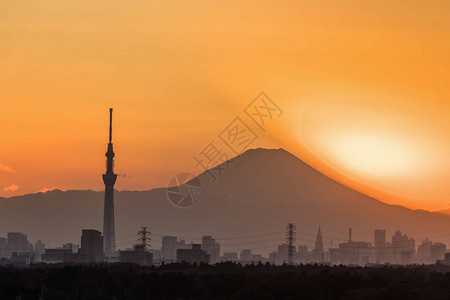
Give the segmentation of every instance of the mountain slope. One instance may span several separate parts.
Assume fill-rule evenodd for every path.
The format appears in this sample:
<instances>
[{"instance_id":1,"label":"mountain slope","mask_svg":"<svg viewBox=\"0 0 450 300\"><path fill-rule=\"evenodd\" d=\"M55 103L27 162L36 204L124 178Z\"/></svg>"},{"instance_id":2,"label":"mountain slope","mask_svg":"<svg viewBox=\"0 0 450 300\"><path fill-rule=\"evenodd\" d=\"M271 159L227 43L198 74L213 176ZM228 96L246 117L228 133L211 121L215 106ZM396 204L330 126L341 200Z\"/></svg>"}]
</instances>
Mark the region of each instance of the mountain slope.
<instances>
[{"instance_id":1,"label":"mountain slope","mask_svg":"<svg viewBox=\"0 0 450 300\"><path fill-rule=\"evenodd\" d=\"M177 208L168 201L166 187L147 191L116 191L116 221L117 243L119 248L129 247L136 239L135 232L142 226L148 226L152 234L152 247L161 247L161 234L186 237L189 241L200 238L204 234L212 234L219 239L225 251L239 251L245 247L266 254L278 244L284 242L284 227L289 221L297 224L297 244L313 245L317 228L320 224L326 248L330 245L332 240L334 245L347 238L348 227L353 229L353 240L373 241L373 229L388 229L388 240L397 229L420 240L426 237L446 242L450 246L450 217L442 214L423 211L415 211L399 206L388 205L344 186L318 172L296 157L282 149L252 149L222 165L225 169L220 177L217 170L210 170L218 178L214 183L209 173L203 173L198 177L202 187L202 194L198 204L188 209ZM28 234L31 240L41 239L48 244L57 246L65 242L79 242L82 228L93 228L101 230L103 215L103 192L87 191L54 191L0 199L0 236L4 236L8 231L21 231Z\"/></svg>"}]
</instances>

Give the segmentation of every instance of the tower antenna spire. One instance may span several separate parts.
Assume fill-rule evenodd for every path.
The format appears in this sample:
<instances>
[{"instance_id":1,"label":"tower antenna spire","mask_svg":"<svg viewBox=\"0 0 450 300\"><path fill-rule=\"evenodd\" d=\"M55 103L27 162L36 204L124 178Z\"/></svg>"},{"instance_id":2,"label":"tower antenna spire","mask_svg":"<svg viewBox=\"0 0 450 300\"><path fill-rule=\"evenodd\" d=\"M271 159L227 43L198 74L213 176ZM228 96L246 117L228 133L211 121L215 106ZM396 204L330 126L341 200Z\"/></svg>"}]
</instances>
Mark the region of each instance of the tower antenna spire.
<instances>
[{"instance_id":1,"label":"tower antenna spire","mask_svg":"<svg viewBox=\"0 0 450 300\"><path fill-rule=\"evenodd\" d=\"M109 108L110 114L110 119L109 134L109 143L112 143L112 118L113 108Z\"/></svg>"}]
</instances>

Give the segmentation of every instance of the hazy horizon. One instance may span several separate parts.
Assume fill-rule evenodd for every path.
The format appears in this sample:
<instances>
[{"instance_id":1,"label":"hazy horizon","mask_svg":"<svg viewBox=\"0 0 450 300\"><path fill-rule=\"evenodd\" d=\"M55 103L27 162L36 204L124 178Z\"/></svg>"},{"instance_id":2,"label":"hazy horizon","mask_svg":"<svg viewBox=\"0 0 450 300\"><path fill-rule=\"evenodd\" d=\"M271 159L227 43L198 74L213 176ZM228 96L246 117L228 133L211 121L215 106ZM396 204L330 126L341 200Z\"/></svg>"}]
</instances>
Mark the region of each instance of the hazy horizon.
<instances>
[{"instance_id":1,"label":"hazy horizon","mask_svg":"<svg viewBox=\"0 0 450 300\"><path fill-rule=\"evenodd\" d=\"M0 197L5 199L13 197L18 197L30 194L40 193L44 193L49 192L54 190L67 191L91 191L104 193L104 189L98 189L98 190L90 188L84 189L65 189L58 187L48 188L42 189L38 191L22 194L6 197ZM165 186L161 186L155 187L148 189L134 189L136 190L128 189L121 189L116 188L114 189L120 192L125 192L130 191L128 192L139 191L151 191L155 189L164 189L170 187L169 182ZM262 149L269 150L274 150L281 149L286 150L282 148L263 148L259 147L257 148L250 148L245 151L252 150ZM412 208L405 205L400 205L413 210L424 210L425 209L419 208ZM195 177L201 176L204 171L200 171L200 172L192 174ZM448 209L435 210L435 211L431 210L427 210L425 211L436 212L444 212ZM208 170L213 170L216 165L214 165ZM230 158L231 161L238 156ZM363 192L362 193L370 197L371 196ZM382 202L384 201L377 199ZM330 178L334 180L331 176Z\"/></svg>"},{"instance_id":2,"label":"hazy horizon","mask_svg":"<svg viewBox=\"0 0 450 300\"><path fill-rule=\"evenodd\" d=\"M373 242L374 229L387 229L388 239L398 230L412 238L419 244L428 238L435 242L450 244L448 237L450 221L449 215L410 210L399 206L388 205L344 186L322 174L298 158L283 149L248 149L226 168L227 162L223 163L222 175L216 168L210 170L216 179L205 173L199 176L202 195L198 202L185 208L174 205L166 187L145 191L115 191L115 204L117 247L122 250L130 247L136 239L136 233L140 226L147 226L152 233L152 249L160 249L162 236L172 235L190 242L200 242L202 235L212 235L221 245L223 253L249 248L266 256L284 241L284 228L287 222L294 222L298 227L296 245L306 245L312 249L319 224L322 229L324 247L334 248L348 237L348 229L353 227L353 240ZM82 229L94 229L102 231L104 191L69 190L64 192L38 193L0 201L0 236L6 236L7 232L24 232L32 240L41 239L51 248L65 243L78 241ZM45 216L46 222L39 222Z\"/></svg>"}]
</instances>

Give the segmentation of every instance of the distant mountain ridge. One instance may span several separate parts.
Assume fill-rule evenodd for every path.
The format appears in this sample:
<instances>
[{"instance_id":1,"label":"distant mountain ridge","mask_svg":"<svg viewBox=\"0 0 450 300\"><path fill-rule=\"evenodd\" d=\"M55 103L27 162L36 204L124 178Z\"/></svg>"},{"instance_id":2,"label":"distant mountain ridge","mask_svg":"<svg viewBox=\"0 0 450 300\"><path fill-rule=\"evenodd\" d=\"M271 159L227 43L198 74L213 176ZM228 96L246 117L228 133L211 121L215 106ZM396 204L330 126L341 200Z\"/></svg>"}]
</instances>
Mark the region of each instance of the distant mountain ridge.
<instances>
[{"instance_id":1,"label":"distant mountain ridge","mask_svg":"<svg viewBox=\"0 0 450 300\"><path fill-rule=\"evenodd\" d=\"M152 234L152 246L158 248L161 244L161 235L177 235L186 238L188 242L192 240L198 241L202 234L211 234L218 238L224 251L239 251L246 247L265 254L284 241L284 227L289 221L297 224L297 244L313 245L317 229L320 223L326 248L347 239L348 227L353 228L353 240L362 240L373 242L373 229L387 229L388 240L397 229L417 239L416 245L425 237L445 242L450 246L450 215L419 210L415 211L399 206L389 205L351 189L327 177L283 149L251 149L223 164L224 170L219 177L217 170L211 170L216 176L216 181L206 172L198 176L202 189L202 196L196 205L187 209L177 208L168 201L166 188L159 188L148 191L115 191L117 244L119 248L130 247L136 240L136 233L140 226L148 226ZM5 236L8 231L19 231L28 234L32 242L40 238L49 245L56 246L69 242L79 242L82 228L92 228L102 230L104 192L89 191L67 191L53 190L47 192L0 199L0 236Z\"/></svg>"}]
</instances>

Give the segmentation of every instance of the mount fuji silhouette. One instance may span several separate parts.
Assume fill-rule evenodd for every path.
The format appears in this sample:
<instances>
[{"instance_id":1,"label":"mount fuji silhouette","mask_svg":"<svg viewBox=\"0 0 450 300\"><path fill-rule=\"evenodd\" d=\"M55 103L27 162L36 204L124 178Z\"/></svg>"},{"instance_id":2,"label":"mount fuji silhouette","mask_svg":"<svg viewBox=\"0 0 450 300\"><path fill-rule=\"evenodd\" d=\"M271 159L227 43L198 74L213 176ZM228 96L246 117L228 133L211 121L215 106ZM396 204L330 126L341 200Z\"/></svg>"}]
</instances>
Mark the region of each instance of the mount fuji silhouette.
<instances>
[{"instance_id":1,"label":"mount fuji silhouette","mask_svg":"<svg viewBox=\"0 0 450 300\"><path fill-rule=\"evenodd\" d=\"M266 254L285 241L285 227L287 223L295 223L297 228L296 244L313 246L318 226L321 226L325 247L336 246L347 238L348 227L353 229L353 240L373 241L373 230L386 228L388 241L397 229L416 239L416 246L427 237L434 241L441 241L450 245L450 215L420 210L413 210L400 206L386 204L343 185L324 175L283 149L259 149L249 150L221 165L223 170L213 169L194 178L193 186L201 188L200 197L195 205L188 208L178 208L169 200L167 187L146 191L115 191L115 202L117 248L124 249L136 242L136 233L141 226L148 226L152 234L151 248L161 248L161 235L175 235L198 243L203 235L214 235L222 245L222 251L228 252L251 248L256 253ZM11 231L27 233L32 242L40 238L49 246L59 246L68 242L79 242L82 228L102 229L104 192L73 190L65 191L53 190L47 192L0 199L0 237ZM216 176L215 182L211 174Z\"/></svg>"}]
</instances>

